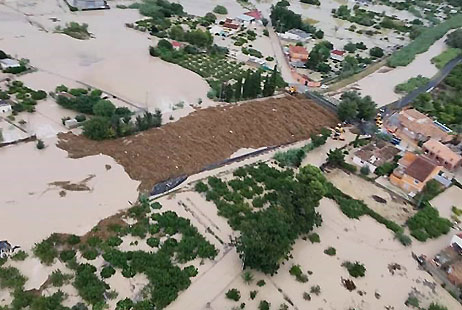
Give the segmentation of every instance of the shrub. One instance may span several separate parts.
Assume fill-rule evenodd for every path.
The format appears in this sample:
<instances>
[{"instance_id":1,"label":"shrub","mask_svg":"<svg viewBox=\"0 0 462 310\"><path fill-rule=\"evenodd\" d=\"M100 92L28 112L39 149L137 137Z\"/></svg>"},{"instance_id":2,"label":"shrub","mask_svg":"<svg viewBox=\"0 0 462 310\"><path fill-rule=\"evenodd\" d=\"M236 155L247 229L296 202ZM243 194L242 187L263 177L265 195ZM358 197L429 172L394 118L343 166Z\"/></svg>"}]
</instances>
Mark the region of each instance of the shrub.
<instances>
[{"instance_id":1,"label":"shrub","mask_svg":"<svg viewBox=\"0 0 462 310\"><path fill-rule=\"evenodd\" d=\"M207 191L208 190L208 186L206 184L201 181L195 184L195 191L200 192L198 193L203 193Z\"/></svg>"},{"instance_id":2,"label":"shrub","mask_svg":"<svg viewBox=\"0 0 462 310\"><path fill-rule=\"evenodd\" d=\"M69 261L75 257L76 253L74 250L63 250L60 254L59 256L61 260L61 261L65 262Z\"/></svg>"},{"instance_id":3,"label":"shrub","mask_svg":"<svg viewBox=\"0 0 462 310\"><path fill-rule=\"evenodd\" d=\"M258 310L269 310L270 308L270 306L271 304L265 300L261 300L263 301L260 301L258 308Z\"/></svg>"},{"instance_id":4,"label":"shrub","mask_svg":"<svg viewBox=\"0 0 462 310\"><path fill-rule=\"evenodd\" d=\"M262 287L266 284L264 280L259 280L256 284L258 285L256 286Z\"/></svg>"},{"instance_id":5,"label":"shrub","mask_svg":"<svg viewBox=\"0 0 462 310\"><path fill-rule=\"evenodd\" d=\"M48 238L37 244L36 243L34 249L33 247L33 252L36 257L38 257L41 262L46 265L51 265L56 257L58 256L58 252L54 245L58 242L54 234Z\"/></svg>"},{"instance_id":6,"label":"shrub","mask_svg":"<svg viewBox=\"0 0 462 310\"><path fill-rule=\"evenodd\" d=\"M311 300L311 296L308 292L304 292L303 295L303 299L306 300L310 301Z\"/></svg>"},{"instance_id":7,"label":"shrub","mask_svg":"<svg viewBox=\"0 0 462 310\"><path fill-rule=\"evenodd\" d=\"M431 304L428 309L429 310L448 310L448 308L444 306L440 305L436 303L431 303Z\"/></svg>"},{"instance_id":8,"label":"shrub","mask_svg":"<svg viewBox=\"0 0 462 310\"><path fill-rule=\"evenodd\" d=\"M95 249L89 249L85 251L82 254L83 257L88 260L92 260L96 259L99 254L97 250Z\"/></svg>"},{"instance_id":9,"label":"shrub","mask_svg":"<svg viewBox=\"0 0 462 310\"><path fill-rule=\"evenodd\" d=\"M326 249L325 248L324 253L330 256L332 256L336 255L336 249L332 247L330 247Z\"/></svg>"},{"instance_id":10,"label":"shrub","mask_svg":"<svg viewBox=\"0 0 462 310\"><path fill-rule=\"evenodd\" d=\"M60 271L62 270L56 269L58 270L53 271L51 275L50 274L49 279L51 283L54 287L60 287L69 282L70 279L72 279L72 275L70 274L64 274Z\"/></svg>"},{"instance_id":11,"label":"shrub","mask_svg":"<svg viewBox=\"0 0 462 310\"><path fill-rule=\"evenodd\" d=\"M151 237L147 239L146 242L150 247L155 248L153 247L158 247L160 242L161 241L157 238Z\"/></svg>"},{"instance_id":12,"label":"shrub","mask_svg":"<svg viewBox=\"0 0 462 310\"><path fill-rule=\"evenodd\" d=\"M42 100L46 98L47 97L47 93L46 92L42 90L40 90L32 92L31 97L33 99L39 101L37 100Z\"/></svg>"},{"instance_id":13,"label":"shrub","mask_svg":"<svg viewBox=\"0 0 462 310\"><path fill-rule=\"evenodd\" d=\"M38 139L36 144L36 148L40 150L45 148L45 145L43 141L44 140Z\"/></svg>"},{"instance_id":14,"label":"shrub","mask_svg":"<svg viewBox=\"0 0 462 310\"><path fill-rule=\"evenodd\" d=\"M446 234L450 231L451 223L448 219L443 218L439 217L439 213L438 210L432 207L427 203L426 203L422 209L417 212L414 216L409 219L407 223L412 235L413 236L420 241L425 241L429 238L436 238L444 234Z\"/></svg>"},{"instance_id":15,"label":"shrub","mask_svg":"<svg viewBox=\"0 0 462 310\"><path fill-rule=\"evenodd\" d=\"M104 266L100 273L101 277L105 279L110 277L115 274L116 271L115 270L112 266Z\"/></svg>"},{"instance_id":16,"label":"shrub","mask_svg":"<svg viewBox=\"0 0 462 310\"><path fill-rule=\"evenodd\" d=\"M226 296L227 298L235 301L239 301L239 300L241 296L239 290L238 290L234 288L232 289L231 289L226 292Z\"/></svg>"},{"instance_id":17,"label":"shrub","mask_svg":"<svg viewBox=\"0 0 462 310\"><path fill-rule=\"evenodd\" d=\"M75 245L79 243L80 243L80 237L76 235L73 234L69 236L66 241L69 245Z\"/></svg>"},{"instance_id":18,"label":"shrub","mask_svg":"<svg viewBox=\"0 0 462 310\"><path fill-rule=\"evenodd\" d=\"M2 289L6 288L15 289L21 289L24 285L26 281L26 279L20 272L17 268L11 267L0 267L0 288Z\"/></svg>"},{"instance_id":19,"label":"shrub","mask_svg":"<svg viewBox=\"0 0 462 310\"><path fill-rule=\"evenodd\" d=\"M213 10L213 12L219 14L223 15L228 14L228 12L226 8L227 7L225 7L221 5L217 5Z\"/></svg>"},{"instance_id":20,"label":"shrub","mask_svg":"<svg viewBox=\"0 0 462 310\"><path fill-rule=\"evenodd\" d=\"M290 274L296 277L296 280L299 282L304 283L308 282L308 276L302 272L300 265L292 265L292 266L289 271Z\"/></svg>"},{"instance_id":21,"label":"shrub","mask_svg":"<svg viewBox=\"0 0 462 310\"><path fill-rule=\"evenodd\" d=\"M244 274L243 272L242 277L243 281L247 284L251 284L253 282L254 278L254 277L251 271L244 271Z\"/></svg>"},{"instance_id":22,"label":"shrub","mask_svg":"<svg viewBox=\"0 0 462 310\"><path fill-rule=\"evenodd\" d=\"M250 296L251 300L254 300L258 292L255 290L251 291L250 292Z\"/></svg>"},{"instance_id":23,"label":"shrub","mask_svg":"<svg viewBox=\"0 0 462 310\"><path fill-rule=\"evenodd\" d=\"M319 285L313 285L315 286L311 286L310 291L310 293L314 294L318 296L321 292L321 289Z\"/></svg>"},{"instance_id":24,"label":"shrub","mask_svg":"<svg viewBox=\"0 0 462 310\"><path fill-rule=\"evenodd\" d=\"M364 277L366 270L366 269L363 264L362 264L358 262L352 263L347 261L343 263L342 266L346 268L351 276L356 278L359 277Z\"/></svg>"},{"instance_id":25,"label":"shrub","mask_svg":"<svg viewBox=\"0 0 462 310\"><path fill-rule=\"evenodd\" d=\"M412 240L409 236L402 233L398 233L394 236L401 242L402 245L407 246L408 246L412 244Z\"/></svg>"},{"instance_id":26,"label":"shrub","mask_svg":"<svg viewBox=\"0 0 462 310\"><path fill-rule=\"evenodd\" d=\"M365 176L369 175L370 171L370 169L368 165L365 165L361 167L360 172L361 174Z\"/></svg>"},{"instance_id":27,"label":"shrub","mask_svg":"<svg viewBox=\"0 0 462 310\"><path fill-rule=\"evenodd\" d=\"M410 306L417 308L419 308L419 301L417 297L413 296L409 296L406 301L405 304L405 305L409 307Z\"/></svg>"},{"instance_id":28,"label":"shrub","mask_svg":"<svg viewBox=\"0 0 462 310\"><path fill-rule=\"evenodd\" d=\"M320 243L320 238L318 234L317 233L313 233L309 235L308 234L308 238L311 242L312 243Z\"/></svg>"},{"instance_id":29,"label":"shrub","mask_svg":"<svg viewBox=\"0 0 462 310\"><path fill-rule=\"evenodd\" d=\"M80 123L81 122L85 121L86 120L86 116L82 114L77 115L75 116L75 120Z\"/></svg>"},{"instance_id":30,"label":"shrub","mask_svg":"<svg viewBox=\"0 0 462 310\"><path fill-rule=\"evenodd\" d=\"M28 256L28 254L24 251L21 250L17 252L12 256L11 255L11 259L14 261L24 261Z\"/></svg>"}]
</instances>

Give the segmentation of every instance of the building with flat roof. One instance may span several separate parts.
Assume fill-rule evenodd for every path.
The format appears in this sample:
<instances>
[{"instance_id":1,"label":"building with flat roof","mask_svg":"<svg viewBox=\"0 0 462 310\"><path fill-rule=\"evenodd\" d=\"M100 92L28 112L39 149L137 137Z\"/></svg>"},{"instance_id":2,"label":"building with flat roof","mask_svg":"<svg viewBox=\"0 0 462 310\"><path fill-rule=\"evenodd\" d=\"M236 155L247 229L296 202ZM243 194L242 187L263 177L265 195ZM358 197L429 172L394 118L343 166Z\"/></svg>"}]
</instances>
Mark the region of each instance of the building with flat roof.
<instances>
[{"instance_id":1,"label":"building with flat roof","mask_svg":"<svg viewBox=\"0 0 462 310\"><path fill-rule=\"evenodd\" d=\"M70 6L79 10L94 10L105 9L109 9L109 7L106 1L104 0L66 0L66 1L69 5Z\"/></svg>"}]
</instances>

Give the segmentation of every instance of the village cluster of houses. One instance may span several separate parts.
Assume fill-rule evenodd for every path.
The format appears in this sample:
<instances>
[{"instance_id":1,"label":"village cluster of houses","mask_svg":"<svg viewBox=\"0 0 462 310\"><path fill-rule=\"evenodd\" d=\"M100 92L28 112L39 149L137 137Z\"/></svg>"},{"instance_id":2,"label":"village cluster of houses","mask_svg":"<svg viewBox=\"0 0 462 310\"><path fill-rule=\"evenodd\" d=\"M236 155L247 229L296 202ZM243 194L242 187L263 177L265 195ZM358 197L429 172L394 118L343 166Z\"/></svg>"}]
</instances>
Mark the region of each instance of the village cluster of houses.
<instances>
[{"instance_id":1,"label":"village cluster of houses","mask_svg":"<svg viewBox=\"0 0 462 310\"><path fill-rule=\"evenodd\" d=\"M366 145L354 153L353 162L360 167L367 166L372 173L384 163L393 161L396 155L402 155L397 162L398 166L389 177L390 183L403 191L411 197L422 191L429 180L436 180L446 187L450 185L455 173L462 165L461 144L456 145L452 144L453 137L451 130L422 113L414 109L406 109L392 115L384 124L383 130L393 135L392 143L384 142Z\"/></svg>"},{"instance_id":2,"label":"village cluster of houses","mask_svg":"<svg viewBox=\"0 0 462 310\"><path fill-rule=\"evenodd\" d=\"M236 18L227 18L218 22L217 24L213 25L209 31L212 35L226 37L232 36L236 33L241 29L249 27L252 23L261 23L262 17L262 13L257 10L251 10L235 17Z\"/></svg>"}]
</instances>

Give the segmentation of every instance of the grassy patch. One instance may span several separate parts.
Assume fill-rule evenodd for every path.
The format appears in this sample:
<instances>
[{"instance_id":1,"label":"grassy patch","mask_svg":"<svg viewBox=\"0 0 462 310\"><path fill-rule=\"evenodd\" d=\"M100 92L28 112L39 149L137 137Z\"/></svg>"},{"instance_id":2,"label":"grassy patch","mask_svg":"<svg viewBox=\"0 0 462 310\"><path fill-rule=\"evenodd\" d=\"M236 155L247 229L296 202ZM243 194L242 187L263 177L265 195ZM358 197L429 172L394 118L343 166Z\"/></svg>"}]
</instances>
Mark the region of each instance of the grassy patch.
<instances>
[{"instance_id":1,"label":"grassy patch","mask_svg":"<svg viewBox=\"0 0 462 310\"><path fill-rule=\"evenodd\" d=\"M388 60L388 65L392 67L405 66L409 64L415 59L416 55L426 52L434 43L445 35L449 30L457 28L462 27L462 14L458 14L439 24L425 30L413 41L409 44L403 48L394 53Z\"/></svg>"},{"instance_id":2,"label":"grassy patch","mask_svg":"<svg viewBox=\"0 0 462 310\"><path fill-rule=\"evenodd\" d=\"M421 75L417 75L419 76L411 78L409 80L396 86L394 91L397 93L409 93L427 84L430 80L430 79Z\"/></svg>"},{"instance_id":3,"label":"grassy patch","mask_svg":"<svg viewBox=\"0 0 462 310\"><path fill-rule=\"evenodd\" d=\"M462 50L457 48L449 48L437 56L433 57L430 61L439 69L443 68L450 61L458 56L462 53Z\"/></svg>"}]
</instances>

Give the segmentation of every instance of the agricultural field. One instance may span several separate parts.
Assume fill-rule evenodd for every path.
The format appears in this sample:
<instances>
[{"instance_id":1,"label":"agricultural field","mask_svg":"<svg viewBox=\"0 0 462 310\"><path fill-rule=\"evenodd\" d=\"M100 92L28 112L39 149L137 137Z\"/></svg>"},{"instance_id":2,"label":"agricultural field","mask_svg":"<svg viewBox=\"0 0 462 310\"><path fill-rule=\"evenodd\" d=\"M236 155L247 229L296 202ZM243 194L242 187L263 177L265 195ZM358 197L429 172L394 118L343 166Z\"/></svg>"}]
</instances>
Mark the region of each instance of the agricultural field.
<instances>
[{"instance_id":1,"label":"agricultural field","mask_svg":"<svg viewBox=\"0 0 462 310\"><path fill-rule=\"evenodd\" d=\"M215 56L211 56L203 54L199 54L195 55L186 55L179 59L175 60L175 63L198 74L212 84L218 82L219 84L233 80L237 81L240 78L245 74L245 66L241 63L230 60L225 57Z\"/></svg>"}]
</instances>

